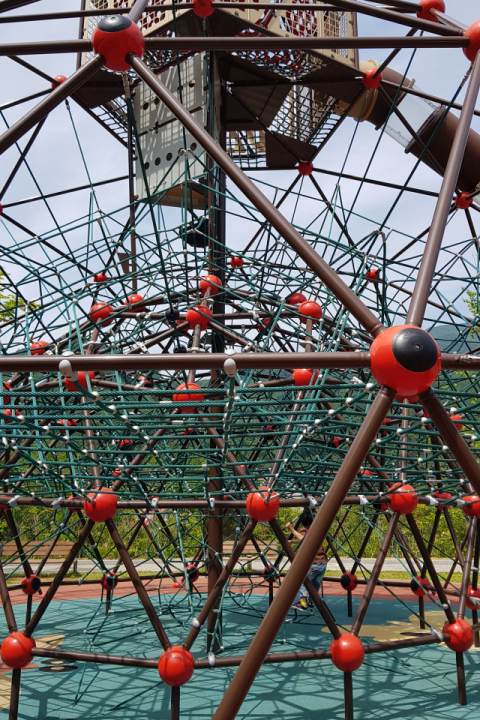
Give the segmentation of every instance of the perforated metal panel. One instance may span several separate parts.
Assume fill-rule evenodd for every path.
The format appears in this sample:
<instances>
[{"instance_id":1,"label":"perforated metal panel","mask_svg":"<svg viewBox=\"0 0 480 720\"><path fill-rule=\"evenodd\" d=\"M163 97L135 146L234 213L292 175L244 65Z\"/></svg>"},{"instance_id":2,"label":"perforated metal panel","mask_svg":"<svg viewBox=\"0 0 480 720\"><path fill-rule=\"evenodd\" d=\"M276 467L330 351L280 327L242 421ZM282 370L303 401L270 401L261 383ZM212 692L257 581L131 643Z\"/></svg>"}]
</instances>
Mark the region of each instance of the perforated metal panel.
<instances>
[{"instance_id":1,"label":"perforated metal panel","mask_svg":"<svg viewBox=\"0 0 480 720\"><path fill-rule=\"evenodd\" d=\"M185 174L185 163L187 163L190 178L202 175L204 171L204 154L193 137L189 134L167 108L158 99L145 84L141 83L137 88L134 100L136 122L140 141L137 162L137 194L141 197L147 196L140 156L143 161L150 192L157 196L177 182L184 182ZM177 96L202 126L207 127L208 97L206 85L206 63L204 54L198 54L159 75L159 79ZM202 157L198 161L195 156Z\"/></svg>"}]
</instances>

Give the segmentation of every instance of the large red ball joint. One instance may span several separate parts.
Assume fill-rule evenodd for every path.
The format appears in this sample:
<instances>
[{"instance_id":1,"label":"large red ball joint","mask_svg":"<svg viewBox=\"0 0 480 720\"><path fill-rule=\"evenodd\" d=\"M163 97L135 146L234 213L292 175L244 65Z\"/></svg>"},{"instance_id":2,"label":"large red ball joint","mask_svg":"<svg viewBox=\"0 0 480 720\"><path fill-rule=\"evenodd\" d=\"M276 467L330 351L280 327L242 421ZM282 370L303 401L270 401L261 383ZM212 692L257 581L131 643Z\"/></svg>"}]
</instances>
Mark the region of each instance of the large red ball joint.
<instances>
[{"instance_id":1,"label":"large red ball joint","mask_svg":"<svg viewBox=\"0 0 480 720\"><path fill-rule=\"evenodd\" d=\"M356 575L352 573L344 573L341 577L340 581L343 589L347 591L351 592L355 590L358 584L358 579Z\"/></svg>"},{"instance_id":2,"label":"large red ball joint","mask_svg":"<svg viewBox=\"0 0 480 720\"><path fill-rule=\"evenodd\" d=\"M377 89L380 87L383 77L381 73L376 74L377 72L377 68L369 68L366 72L365 76L361 79L364 86L368 89Z\"/></svg>"},{"instance_id":3,"label":"large red ball joint","mask_svg":"<svg viewBox=\"0 0 480 720\"><path fill-rule=\"evenodd\" d=\"M395 483L389 487L390 499L389 506L392 512L397 512L402 515L407 515L413 512L416 508L418 504L418 497L413 487L408 484Z\"/></svg>"},{"instance_id":4,"label":"large red ball joint","mask_svg":"<svg viewBox=\"0 0 480 720\"><path fill-rule=\"evenodd\" d=\"M413 593L418 597L423 597L427 594L423 588L429 585L428 579L420 576L417 576L411 580L410 584L410 588Z\"/></svg>"},{"instance_id":5,"label":"large red ball joint","mask_svg":"<svg viewBox=\"0 0 480 720\"><path fill-rule=\"evenodd\" d=\"M179 687L187 683L191 678L193 674L195 665L193 657L191 653L180 646L172 646L162 654L159 661L158 668L159 674L164 683L172 687Z\"/></svg>"},{"instance_id":6,"label":"large red ball joint","mask_svg":"<svg viewBox=\"0 0 480 720\"><path fill-rule=\"evenodd\" d=\"M280 499L277 493L272 493L268 502L267 501L269 493L267 487L261 487L258 492L252 492L247 496L246 507L248 514L254 519L261 522L267 522L275 518L280 508Z\"/></svg>"},{"instance_id":7,"label":"large red ball joint","mask_svg":"<svg viewBox=\"0 0 480 720\"><path fill-rule=\"evenodd\" d=\"M336 639L331 643L330 648L332 655L332 662L338 669L344 672L352 672L358 669L363 663L365 652L362 642L355 635L349 634L343 634L341 637Z\"/></svg>"},{"instance_id":8,"label":"large red ball joint","mask_svg":"<svg viewBox=\"0 0 480 720\"><path fill-rule=\"evenodd\" d=\"M22 669L32 661L32 650L36 645L35 641L32 637L27 638L22 632L17 631L10 634L3 642L0 649L0 655L3 662L9 667L15 669Z\"/></svg>"},{"instance_id":9,"label":"large red ball joint","mask_svg":"<svg viewBox=\"0 0 480 720\"><path fill-rule=\"evenodd\" d=\"M92 35L92 46L95 53L103 56L106 61L105 65L108 69L119 72L127 71L131 69L130 65L126 62L126 58L131 52L141 58L145 49L145 43L143 35L139 27L126 17L118 15L113 15L104 18L99 22Z\"/></svg>"},{"instance_id":10,"label":"large red ball joint","mask_svg":"<svg viewBox=\"0 0 480 720\"><path fill-rule=\"evenodd\" d=\"M458 619L453 623L447 623L444 625L443 632L450 634L450 639L446 643L447 647L456 652L465 652L470 649L473 643L474 637L473 629L468 622L462 619Z\"/></svg>"},{"instance_id":11,"label":"large red ball joint","mask_svg":"<svg viewBox=\"0 0 480 720\"><path fill-rule=\"evenodd\" d=\"M446 8L444 0L418 0L418 4L423 8L419 11L417 11L417 17L421 19L428 20L432 22L439 22L438 18L434 15L430 13L430 10L433 9L438 11L442 13L445 13Z\"/></svg>"},{"instance_id":12,"label":"large red ball joint","mask_svg":"<svg viewBox=\"0 0 480 720\"><path fill-rule=\"evenodd\" d=\"M89 493L86 500L84 502L84 511L88 518L95 522L104 522L113 518L117 511L117 495L111 491L108 487L102 487L101 490L94 493Z\"/></svg>"},{"instance_id":13,"label":"large red ball joint","mask_svg":"<svg viewBox=\"0 0 480 720\"><path fill-rule=\"evenodd\" d=\"M36 575L32 575L27 577L22 580L22 590L25 595L29 596L33 596L35 593L40 592L41 582L40 578Z\"/></svg>"},{"instance_id":14,"label":"large red ball joint","mask_svg":"<svg viewBox=\"0 0 480 720\"><path fill-rule=\"evenodd\" d=\"M406 325L392 327L377 336L371 346L371 372L377 383L394 389L400 396L407 397L417 395L430 388L437 378L441 369L441 355L439 347L431 335L416 326Z\"/></svg>"},{"instance_id":15,"label":"large red ball joint","mask_svg":"<svg viewBox=\"0 0 480 720\"><path fill-rule=\"evenodd\" d=\"M462 49L467 58L473 63L480 48L480 20L474 23L465 31L464 35L469 38L470 42L469 46Z\"/></svg>"}]
</instances>

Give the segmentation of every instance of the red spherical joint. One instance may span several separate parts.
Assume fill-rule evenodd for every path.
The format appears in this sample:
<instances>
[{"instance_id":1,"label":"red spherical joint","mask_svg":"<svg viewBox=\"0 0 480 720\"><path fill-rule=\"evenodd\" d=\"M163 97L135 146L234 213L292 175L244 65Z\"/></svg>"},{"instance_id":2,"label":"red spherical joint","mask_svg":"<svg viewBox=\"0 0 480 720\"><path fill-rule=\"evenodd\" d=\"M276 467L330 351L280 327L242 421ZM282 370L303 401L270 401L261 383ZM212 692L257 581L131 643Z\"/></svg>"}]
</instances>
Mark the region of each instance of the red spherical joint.
<instances>
[{"instance_id":1,"label":"red spherical joint","mask_svg":"<svg viewBox=\"0 0 480 720\"><path fill-rule=\"evenodd\" d=\"M212 4L212 0L194 0L194 13L199 17L205 18L210 16L214 13L215 9Z\"/></svg>"},{"instance_id":2,"label":"red spherical joint","mask_svg":"<svg viewBox=\"0 0 480 720\"><path fill-rule=\"evenodd\" d=\"M332 440L332 445L336 448L338 448L342 443L342 439L338 436L334 436Z\"/></svg>"},{"instance_id":3,"label":"red spherical joint","mask_svg":"<svg viewBox=\"0 0 480 720\"><path fill-rule=\"evenodd\" d=\"M108 276L103 272L98 272L94 277L94 282L97 283L104 283L108 281Z\"/></svg>"},{"instance_id":4,"label":"red spherical joint","mask_svg":"<svg viewBox=\"0 0 480 720\"><path fill-rule=\"evenodd\" d=\"M176 389L176 392L173 396L173 402L204 402L204 397L203 393L189 393L188 390L201 390L200 386L195 383L187 383L189 382L180 384ZM195 407L184 407L180 409L182 413L190 414L195 411Z\"/></svg>"},{"instance_id":5,"label":"red spherical joint","mask_svg":"<svg viewBox=\"0 0 480 720\"><path fill-rule=\"evenodd\" d=\"M313 163L309 163L308 161L301 161L298 166L298 171L300 175L304 176L308 176L312 174L314 168Z\"/></svg>"},{"instance_id":6,"label":"red spherical joint","mask_svg":"<svg viewBox=\"0 0 480 720\"><path fill-rule=\"evenodd\" d=\"M268 425L263 429L263 433L264 433L267 440L274 440L276 437L276 427L272 425ZM246 466L242 465L243 470L245 471L245 467Z\"/></svg>"},{"instance_id":7,"label":"red spherical joint","mask_svg":"<svg viewBox=\"0 0 480 720\"><path fill-rule=\"evenodd\" d=\"M231 267L235 269L237 268L241 268L244 266L244 262L243 258L237 256L233 256L230 261Z\"/></svg>"},{"instance_id":8,"label":"red spherical joint","mask_svg":"<svg viewBox=\"0 0 480 720\"><path fill-rule=\"evenodd\" d=\"M378 270L375 268L369 269L365 276L366 279L373 282L378 280Z\"/></svg>"},{"instance_id":9,"label":"red spherical joint","mask_svg":"<svg viewBox=\"0 0 480 720\"><path fill-rule=\"evenodd\" d=\"M246 507L248 514L254 519L261 522L267 522L275 518L280 508L280 499L277 493L272 493L268 502L267 501L269 494L268 488L264 487L260 487L258 492L252 492L247 496Z\"/></svg>"},{"instance_id":10,"label":"red spherical joint","mask_svg":"<svg viewBox=\"0 0 480 720\"><path fill-rule=\"evenodd\" d=\"M362 78L362 82L366 89L378 89L380 86L383 77L381 73L376 74L377 72L377 68L369 68L366 72L364 77Z\"/></svg>"},{"instance_id":11,"label":"red spherical joint","mask_svg":"<svg viewBox=\"0 0 480 720\"><path fill-rule=\"evenodd\" d=\"M78 376L77 383L86 390L88 391L87 374L91 382L95 377L95 371L89 371L87 372L83 371L79 371ZM65 378L65 386L68 391L73 392L79 392L75 384L71 379Z\"/></svg>"},{"instance_id":12,"label":"red spherical joint","mask_svg":"<svg viewBox=\"0 0 480 720\"><path fill-rule=\"evenodd\" d=\"M430 388L437 378L441 369L441 352L436 342L431 335L416 326L406 325L392 327L379 334L373 342L370 349L371 357L371 372L377 383L392 388L403 397L409 397L420 393Z\"/></svg>"},{"instance_id":13,"label":"red spherical joint","mask_svg":"<svg viewBox=\"0 0 480 720\"><path fill-rule=\"evenodd\" d=\"M100 491L88 494L87 498L84 502L84 511L88 518L95 522L104 522L114 517L117 511L117 495L107 487L102 487Z\"/></svg>"},{"instance_id":14,"label":"red spherical joint","mask_svg":"<svg viewBox=\"0 0 480 720\"><path fill-rule=\"evenodd\" d=\"M480 610L480 589L475 589L470 585L467 591L467 600L466 604L468 609L473 610ZM474 603L470 598L474 599L475 601Z\"/></svg>"},{"instance_id":15,"label":"red spherical joint","mask_svg":"<svg viewBox=\"0 0 480 720\"><path fill-rule=\"evenodd\" d=\"M462 619L456 619L455 623L446 623L443 628L443 633L447 633L450 635L450 639L445 641L447 647L456 652L465 652L470 649L473 643L474 637L473 629L468 622Z\"/></svg>"},{"instance_id":16,"label":"red spherical joint","mask_svg":"<svg viewBox=\"0 0 480 720\"><path fill-rule=\"evenodd\" d=\"M263 568L262 575L265 581L266 580L269 584L273 584L274 581L276 576L276 571L274 566L269 564Z\"/></svg>"},{"instance_id":17,"label":"red spherical joint","mask_svg":"<svg viewBox=\"0 0 480 720\"><path fill-rule=\"evenodd\" d=\"M40 592L41 582L40 578L36 575L32 575L29 577L25 577L22 581L22 591L25 595L29 596L33 596L35 593Z\"/></svg>"},{"instance_id":18,"label":"red spherical joint","mask_svg":"<svg viewBox=\"0 0 480 720\"><path fill-rule=\"evenodd\" d=\"M463 427L462 418L463 417L459 414L450 414L450 418L454 423L457 430L461 431Z\"/></svg>"},{"instance_id":19,"label":"red spherical joint","mask_svg":"<svg viewBox=\"0 0 480 720\"><path fill-rule=\"evenodd\" d=\"M385 418L382 422L382 426L386 428L392 423L392 420L389 418ZM385 429L386 430L382 430L381 435L384 436L388 435L388 431Z\"/></svg>"},{"instance_id":20,"label":"red spherical joint","mask_svg":"<svg viewBox=\"0 0 480 720\"><path fill-rule=\"evenodd\" d=\"M20 411L17 409L14 410L14 412L10 409L8 408L3 411L3 418L4 422L8 424L12 422L17 417L21 415Z\"/></svg>"},{"instance_id":21,"label":"red spherical joint","mask_svg":"<svg viewBox=\"0 0 480 720\"><path fill-rule=\"evenodd\" d=\"M108 319L113 312L113 308L105 302L94 303L89 313L89 317L91 321L97 324L104 326L110 325L113 319Z\"/></svg>"},{"instance_id":22,"label":"red spherical joint","mask_svg":"<svg viewBox=\"0 0 480 720\"><path fill-rule=\"evenodd\" d=\"M269 329L269 326L273 318L269 317L264 317L259 320L258 329L259 332ZM275 329L277 324L275 322L272 329L272 333Z\"/></svg>"},{"instance_id":23,"label":"red spherical joint","mask_svg":"<svg viewBox=\"0 0 480 720\"><path fill-rule=\"evenodd\" d=\"M435 490L432 494L435 499L442 501L442 505L444 505L446 500L447 501L448 501L452 499L452 495L450 493L443 491L439 490Z\"/></svg>"},{"instance_id":24,"label":"red spherical joint","mask_svg":"<svg viewBox=\"0 0 480 720\"><path fill-rule=\"evenodd\" d=\"M56 89L56 88L67 80L67 77L63 75L58 75L54 77L54 82L51 83L51 85L52 89Z\"/></svg>"},{"instance_id":25,"label":"red spherical joint","mask_svg":"<svg viewBox=\"0 0 480 720\"><path fill-rule=\"evenodd\" d=\"M133 294L129 296L128 295L127 302L131 305L135 305L135 307L138 303L142 303L145 299L140 295L138 294ZM147 312L147 307L145 306L139 306L141 307L136 307L132 308L132 311L137 313L138 312Z\"/></svg>"},{"instance_id":26,"label":"red spherical joint","mask_svg":"<svg viewBox=\"0 0 480 720\"><path fill-rule=\"evenodd\" d=\"M463 509L466 515L470 517L474 516L480 519L480 497L476 494L462 496L464 497L461 499L466 503L467 503Z\"/></svg>"},{"instance_id":27,"label":"red spherical joint","mask_svg":"<svg viewBox=\"0 0 480 720\"><path fill-rule=\"evenodd\" d=\"M417 12L417 17L424 20L428 20L432 22L439 22L438 18L434 15L430 13L430 10L433 9L437 10L442 13L445 13L446 8L444 0L418 0L418 4L423 8Z\"/></svg>"},{"instance_id":28,"label":"red spherical joint","mask_svg":"<svg viewBox=\"0 0 480 720\"><path fill-rule=\"evenodd\" d=\"M172 583L172 588L177 589L181 588L182 586L182 584L177 581L176 581Z\"/></svg>"},{"instance_id":29,"label":"red spherical joint","mask_svg":"<svg viewBox=\"0 0 480 720\"><path fill-rule=\"evenodd\" d=\"M63 426L70 427L76 427L78 422L74 419L66 419L68 420L61 419L58 424ZM66 435L66 430L62 430L60 431L62 435Z\"/></svg>"},{"instance_id":30,"label":"red spherical joint","mask_svg":"<svg viewBox=\"0 0 480 720\"><path fill-rule=\"evenodd\" d=\"M473 202L473 198L470 197L470 193L465 191L455 198L455 206L459 209L463 210L467 210L471 206Z\"/></svg>"},{"instance_id":31,"label":"red spherical joint","mask_svg":"<svg viewBox=\"0 0 480 720\"><path fill-rule=\"evenodd\" d=\"M463 51L467 58L473 63L480 48L480 19L474 23L465 31L464 36L468 37L470 41L469 47L463 48Z\"/></svg>"},{"instance_id":32,"label":"red spherical joint","mask_svg":"<svg viewBox=\"0 0 480 720\"><path fill-rule=\"evenodd\" d=\"M2 404L10 404L11 400L11 396L4 394L7 392L11 391L12 387L11 386L8 382L3 382L3 394L1 400Z\"/></svg>"},{"instance_id":33,"label":"red spherical joint","mask_svg":"<svg viewBox=\"0 0 480 720\"><path fill-rule=\"evenodd\" d=\"M340 670L344 672L352 672L360 668L364 660L365 652L362 642L355 635L349 634L344 634L339 638L333 640L330 646L333 664Z\"/></svg>"},{"instance_id":34,"label":"red spherical joint","mask_svg":"<svg viewBox=\"0 0 480 720\"><path fill-rule=\"evenodd\" d=\"M350 592L355 590L358 584L358 579L356 575L352 573L344 573L341 577L340 581L343 589Z\"/></svg>"},{"instance_id":35,"label":"red spherical joint","mask_svg":"<svg viewBox=\"0 0 480 720\"><path fill-rule=\"evenodd\" d=\"M295 369L292 374L292 376L295 386L306 386L311 384L315 384L319 374L318 370L306 369Z\"/></svg>"},{"instance_id":36,"label":"red spherical joint","mask_svg":"<svg viewBox=\"0 0 480 720\"><path fill-rule=\"evenodd\" d=\"M186 576L189 581L193 583L199 578L199 571L197 566L193 564L190 564L186 566Z\"/></svg>"},{"instance_id":37,"label":"red spherical joint","mask_svg":"<svg viewBox=\"0 0 480 720\"><path fill-rule=\"evenodd\" d=\"M222 287L222 282L217 276L213 275L208 275L200 281L200 288L202 295L205 295L208 289L210 292L210 296L217 295L220 291Z\"/></svg>"},{"instance_id":38,"label":"red spherical joint","mask_svg":"<svg viewBox=\"0 0 480 720\"><path fill-rule=\"evenodd\" d=\"M44 355L49 345L49 343L45 341L41 340L39 341L33 342L30 347L30 354L33 355Z\"/></svg>"},{"instance_id":39,"label":"red spherical joint","mask_svg":"<svg viewBox=\"0 0 480 720\"><path fill-rule=\"evenodd\" d=\"M186 314L186 320L188 323L191 330L193 330L198 323L201 327L201 330L204 331L208 328L209 323L213 316L212 312L207 306L200 304L188 310Z\"/></svg>"},{"instance_id":40,"label":"red spherical joint","mask_svg":"<svg viewBox=\"0 0 480 720\"><path fill-rule=\"evenodd\" d=\"M195 669L194 659L191 653L180 646L172 646L161 655L158 666L159 675L164 683L172 687L178 687L187 683L191 678Z\"/></svg>"},{"instance_id":41,"label":"red spherical joint","mask_svg":"<svg viewBox=\"0 0 480 720\"><path fill-rule=\"evenodd\" d=\"M397 512L402 515L406 515L412 513L416 508L418 504L418 497L413 487L409 484L401 485L401 483L396 483L389 487L388 492L391 493L389 505L391 512Z\"/></svg>"},{"instance_id":42,"label":"red spherical joint","mask_svg":"<svg viewBox=\"0 0 480 720\"><path fill-rule=\"evenodd\" d=\"M429 585L428 579L420 576L417 576L411 580L410 585L411 591L418 597L423 597L427 594L423 588Z\"/></svg>"},{"instance_id":43,"label":"red spherical joint","mask_svg":"<svg viewBox=\"0 0 480 720\"><path fill-rule=\"evenodd\" d=\"M0 202L0 217L3 213L4 209L3 210L3 206Z\"/></svg>"},{"instance_id":44,"label":"red spherical joint","mask_svg":"<svg viewBox=\"0 0 480 720\"><path fill-rule=\"evenodd\" d=\"M122 450L126 450L131 446L133 445L133 441L129 439L123 439L125 440L121 440L119 444L119 449Z\"/></svg>"},{"instance_id":45,"label":"red spherical joint","mask_svg":"<svg viewBox=\"0 0 480 720\"><path fill-rule=\"evenodd\" d=\"M31 637L27 638L22 632L16 631L7 636L3 642L0 649L0 655L3 662L9 667L13 669L20 669L26 667L32 660L32 651L36 646L35 640Z\"/></svg>"},{"instance_id":46,"label":"red spherical joint","mask_svg":"<svg viewBox=\"0 0 480 720\"><path fill-rule=\"evenodd\" d=\"M300 305L308 301L307 300L307 299L303 293L294 293L287 299L287 303L293 305Z\"/></svg>"},{"instance_id":47,"label":"red spherical joint","mask_svg":"<svg viewBox=\"0 0 480 720\"><path fill-rule=\"evenodd\" d=\"M129 71L131 67L126 61L127 56L132 53L142 58L145 50L145 40L139 27L125 16L113 15L101 19L94 31L92 37L92 47L95 53L103 56L106 61L105 65L108 69L119 72Z\"/></svg>"},{"instance_id":48,"label":"red spherical joint","mask_svg":"<svg viewBox=\"0 0 480 720\"><path fill-rule=\"evenodd\" d=\"M107 571L104 575L102 583L105 590L109 591L113 591L116 586L118 582L118 578L116 573L112 571Z\"/></svg>"},{"instance_id":49,"label":"red spherical joint","mask_svg":"<svg viewBox=\"0 0 480 720\"><path fill-rule=\"evenodd\" d=\"M298 312L300 313L300 318L301 322L306 322L308 318L316 321L320 320L322 316L322 309L319 304L313 301L303 302L298 308Z\"/></svg>"},{"instance_id":50,"label":"red spherical joint","mask_svg":"<svg viewBox=\"0 0 480 720\"><path fill-rule=\"evenodd\" d=\"M147 376L143 375L140 375L138 379L139 384L141 382L143 386L144 387L149 388L153 387L153 382L151 378Z\"/></svg>"}]
</instances>

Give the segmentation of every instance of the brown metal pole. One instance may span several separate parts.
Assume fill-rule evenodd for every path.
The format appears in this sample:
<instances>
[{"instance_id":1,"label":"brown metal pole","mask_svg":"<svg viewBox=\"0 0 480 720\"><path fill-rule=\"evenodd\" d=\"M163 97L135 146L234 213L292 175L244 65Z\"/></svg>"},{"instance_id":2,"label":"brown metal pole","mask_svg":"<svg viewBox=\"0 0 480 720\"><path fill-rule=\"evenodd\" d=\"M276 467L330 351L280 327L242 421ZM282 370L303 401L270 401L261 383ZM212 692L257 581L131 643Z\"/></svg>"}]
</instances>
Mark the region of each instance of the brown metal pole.
<instances>
[{"instance_id":1,"label":"brown metal pole","mask_svg":"<svg viewBox=\"0 0 480 720\"><path fill-rule=\"evenodd\" d=\"M17 631L17 625L11 601L1 559L0 561L0 596L9 632L11 633Z\"/></svg>"},{"instance_id":2,"label":"brown metal pole","mask_svg":"<svg viewBox=\"0 0 480 720\"><path fill-rule=\"evenodd\" d=\"M337 626L335 621L328 608L319 594L316 590L310 578L306 575L304 582L306 588L312 600L316 606L335 640L341 636L340 630ZM282 530L276 519L269 522L274 532L290 562L294 561L295 553L288 540Z\"/></svg>"},{"instance_id":3,"label":"brown metal pole","mask_svg":"<svg viewBox=\"0 0 480 720\"><path fill-rule=\"evenodd\" d=\"M354 720L353 692L353 680L351 672L344 672L344 691L345 713L345 720Z\"/></svg>"},{"instance_id":4,"label":"brown metal pole","mask_svg":"<svg viewBox=\"0 0 480 720\"><path fill-rule=\"evenodd\" d=\"M198 141L229 177L307 264L362 325L374 336L383 330L383 325L310 245L293 227L279 211L262 193L221 147L146 65L137 56L130 54L127 59L133 68L152 90L157 95L184 126Z\"/></svg>"},{"instance_id":5,"label":"brown metal pole","mask_svg":"<svg viewBox=\"0 0 480 720\"><path fill-rule=\"evenodd\" d=\"M248 523L236 546L221 573L214 588L209 593L204 606L196 619L197 623L191 629L183 645L185 649L190 650L203 625L209 616L227 581L234 569L236 564L239 559L258 522L252 519Z\"/></svg>"},{"instance_id":6,"label":"brown metal pole","mask_svg":"<svg viewBox=\"0 0 480 720\"><path fill-rule=\"evenodd\" d=\"M381 388L354 440L314 520L297 553L285 578L241 663L214 716L214 720L233 720L241 706L274 640L303 581L339 510L370 448L393 401L395 391L388 388Z\"/></svg>"},{"instance_id":7,"label":"brown metal pole","mask_svg":"<svg viewBox=\"0 0 480 720\"><path fill-rule=\"evenodd\" d=\"M426 566L431 579L431 581L434 586L440 601L444 607L447 619L449 623L455 623L455 617L442 585L430 556L425 545L423 538L416 522L412 514L408 514L406 518L411 530L418 548Z\"/></svg>"},{"instance_id":8,"label":"brown metal pole","mask_svg":"<svg viewBox=\"0 0 480 720\"><path fill-rule=\"evenodd\" d=\"M421 326L424 316L438 257L462 163L480 86L480 54L477 54L474 64L462 111L450 154L436 207L432 223L424 251L413 294L405 323Z\"/></svg>"},{"instance_id":9,"label":"brown metal pole","mask_svg":"<svg viewBox=\"0 0 480 720\"><path fill-rule=\"evenodd\" d=\"M18 712L20 693L21 673L21 669L14 669L12 673L12 681L11 688L10 701L9 720L17 720L18 716Z\"/></svg>"},{"instance_id":10,"label":"brown metal pole","mask_svg":"<svg viewBox=\"0 0 480 720\"><path fill-rule=\"evenodd\" d=\"M444 441L472 484L478 494L480 491L480 468L478 462L438 398L431 388L419 396L422 404L428 413L434 424L440 433Z\"/></svg>"},{"instance_id":11,"label":"brown metal pole","mask_svg":"<svg viewBox=\"0 0 480 720\"><path fill-rule=\"evenodd\" d=\"M74 543L50 586L43 597L32 618L26 627L24 633L26 637L31 637L46 610L63 580L67 574L70 567L74 561L89 534L94 526L93 522L89 520L85 524L77 539Z\"/></svg>"},{"instance_id":12,"label":"brown metal pole","mask_svg":"<svg viewBox=\"0 0 480 720\"><path fill-rule=\"evenodd\" d=\"M469 521L469 526L467 538L467 544L462 578L461 593L457 613L457 617L460 619L464 619L467 599L467 593L470 582L470 575L477 532L477 517L471 517Z\"/></svg>"},{"instance_id":13,"label":"brown metal pole","mask_svg":"<svg viewBox=\"0 0 480 720\"><path fill-rule=\"evenodd\" d=\"M171 687L171 709L170 720L180 720L180 687Z\"/></svg>"},{"instance_id":14,"label":"brown metal pole","mask_svg":"<svg viewBox=\"0 0 480 720\"><path fill-rule=\"evenodd\" d=\"M23 136L26 132L42 120L56 107L64 100L71 95L104 66L105 60L101 55L97 55L85 65L56 88L43 100L19 120L10 127L0 138L0 155L4 152Z\"/></svg>"},{"instance_id":15,"label":"brown metal pole","mask_svg":"<svg viewBox=\"0 0 480 720\"><path fill-rule=\"evenodd\" d=\"M142 583L135 566L126 549L119 532L113 520L109 519L105 524L115 545L140 600L148 616L156 634L164 650L172 646L152 604L149 596Z\"/></svg>"},{"instance_id":16,"label":"brown metal pole","mask_svg":"<svg viewBox=\"0 0 480 720\"><path fill-rule=\"evenodd\" d=\"M379 552L377 556L363 596L351 629L352 634L358 635L369 605L378 581L380 573L382 568L395 531L398 525L399 517L399 513L393 513L381 544Z\"/></svg>"},{"instance_id":17,"label":"brown metal pole","mask_svg":"<svg viewBox=\"0 0 480 720\"><path fill-rule=\"evenodd\" d=\"M474 566L472 576L472 587L475 591L478 587L479 566L480 558L480 540L478 522L477 524L477 532L475 544ZM478 630L474 634L474 643L475 647L480 647L480 638ZM474 609L472 612L472 621L475 626L478 622L478 610Z\"/></svg>"}]
</instances>

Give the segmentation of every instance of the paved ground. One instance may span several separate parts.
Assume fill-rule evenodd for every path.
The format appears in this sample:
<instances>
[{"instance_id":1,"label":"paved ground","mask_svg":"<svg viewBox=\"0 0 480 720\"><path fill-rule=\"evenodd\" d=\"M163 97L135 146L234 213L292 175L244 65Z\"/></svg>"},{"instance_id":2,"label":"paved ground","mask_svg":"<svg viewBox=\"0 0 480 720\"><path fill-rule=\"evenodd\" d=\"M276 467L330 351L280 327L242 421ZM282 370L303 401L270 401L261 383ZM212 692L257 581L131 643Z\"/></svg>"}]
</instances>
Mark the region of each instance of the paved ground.
<instances>
[{"instance_id":1,"label":"paved ground","mask_svg":"<svg viewBox=\"0 0 480 720\"><path fill-rule=\"evenodd\" d=\"M384 564L384 571L409 571L405 562L401 562L393 558L387 558ZM146 561L138 560L134 563L140 568L142 572L155 573L163 566L153 561ZM90 560L78 560L78 571L83 574L93 571L98 571L98 567ZM451 560L439 559L434 559L434 564L438 572L444 573L448 573L452 565ZM56 573L60 569L61 561L54 561L46 564L42 574ZM7 565L3 567L7 574L13 573L24 575L23 570L13 565ZM375 561L374 557L362 560L362 566L367 570L371 570ZM339 571L340 569L335 559L331 560L328 565L328 571ZM255 561L251 564L253 570L262 570L263 568L261 561ZM342 559L347 570L351 568L353 561L348 557ZM105 562L108 569L113 568L117 563L113 560L109 560ZM183 570L182 565L178 562L178 570ZM123 564L120 569L124 571ZM31 564L35 567L35 563Z\"/></svg>"}]
</instances>

